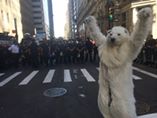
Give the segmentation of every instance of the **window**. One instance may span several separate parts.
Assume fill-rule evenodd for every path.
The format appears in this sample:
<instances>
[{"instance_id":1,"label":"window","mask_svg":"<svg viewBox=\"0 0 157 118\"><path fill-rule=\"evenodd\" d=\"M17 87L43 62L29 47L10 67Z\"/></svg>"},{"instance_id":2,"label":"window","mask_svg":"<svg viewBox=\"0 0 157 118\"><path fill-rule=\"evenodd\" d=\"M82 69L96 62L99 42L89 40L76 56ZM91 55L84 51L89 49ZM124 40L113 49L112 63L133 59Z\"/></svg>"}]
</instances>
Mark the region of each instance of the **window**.
<instances>
[{"instance_id":1,"label":"window","mask_svg":"<svg viewBox=\"0 0 157 118\"><path fill-rule=\"evenodd\" d=\"M39 22L35 22L34 25L41 25L43 23Z\"/></svg>"},{"instance_id":2,"label":"window","mask_svg":"<svg viewBox=\"0 0 157 118\"><path fill-rule=\"evenodd\" d=\"M35 16L35 17L32 18L36 19L41 19L41 17Z\"/></svg>"},{"instance_id":3,"label":"window","mask_svg":"<svg viewBox=\"0 0 157 118\"><path fill-rule=\"evenodd\" d=\"M126 15L127 17L126 12L125 12L123 13L122 14L122 21L126 21Z\"/></svg>"},{"instance_id":4,"label":"window","mask_svg":"<svg viewBox=\"0 0 157 118\"><path fill-rule=\"evenodd\" d=\"M40 2L40 0L32 0L32 2Z\"/></svg>"},{"instance_id":5,"label":"window","mask_svg":"<svg viewBox=\"0 0 157 118\"><path fill-rule=\"evenodd\" d=\"M125 27L126 27L127 17L127 13L125 12L123 13L122 14L122 19L121 23L122 21L122 26Z\"/></svg>"},{"instance_id":6,"label":"window","mask_svg":"<svg viewBox=\"0 0 157 118\"><path fill-rule=\"evenodd\" d=\"M41 13L41 11L33 11L33 13Z\"/></svg>"},{"instance_id":7,"label":"window","mask_svg":"<svg viewBox=\"0 0 157 118\"><path fill-rule=\"evenodd\" d=\"M1 14L2 20L4 18L3 11L4 10L1 10Z\"/></svg>"},{"instance_id":8,"label":"window","mask_svg":"<svg viewBox=\"0 0 157 118\"><path fill-rule=\"evenodd\" d=\"M6 6L8 4L8 0L5 0Z\"/></svg>"},{"instance_id":9,"label":"window","mask_svg":"<svg viewBox=\"0 0 157 118\"><path fill-rule=\"evenodd\" d=\"M31 7L36 8L40 8L42 6L38 5L34 5Z\"/></svg>"},{"instance_id":10,"label":"window","mask_svg":"<svg viewBox=\"0 0 157 118\"><path fill-rule=\"evenodd\" d=\"M37 31L41 30L40 31L44 29L42 28L36 28Z\"/></svg>"},{"instance_id":11,"label":"window","mask_svg":"<svg viewBox=\"0 0 157 118\"><path fill-rule=\"evenodd\" d=\"M9 14L7 12L7 20L9 23Z\"/></svg>"}]
</instances>

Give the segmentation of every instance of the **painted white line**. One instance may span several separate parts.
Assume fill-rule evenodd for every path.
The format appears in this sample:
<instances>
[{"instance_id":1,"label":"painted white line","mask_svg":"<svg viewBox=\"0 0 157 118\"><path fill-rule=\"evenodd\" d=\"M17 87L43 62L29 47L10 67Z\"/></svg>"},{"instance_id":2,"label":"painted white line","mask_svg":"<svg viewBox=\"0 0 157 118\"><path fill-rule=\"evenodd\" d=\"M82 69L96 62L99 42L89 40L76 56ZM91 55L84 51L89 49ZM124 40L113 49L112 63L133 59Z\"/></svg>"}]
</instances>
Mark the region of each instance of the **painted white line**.
<instances>
[{"instance_id":1,"label":"painted white line","mask_svg":"<svg viewBox=\"0 0 157 118\"><path fill-rule=\"evenodd\" d=\"M134 71L135 70L138 71L142 73L150 76L154 78L157 78L157 74L154 74L143 70L136 67L132 67ZM99 67L95 68L99 71ZM137 78L136 76L135 78ZM134 76L133 75L133 77L134 77ZM142 79L142 78L141 77L141 79Z\"/></svg>"},{"instance_id":2,"label":"painted white line","mask_svg":"<svg viewBox=\"0 0 157 118\"><path fill-rule=\"evenodd\" d=\"M31 73L21 82L20 83L19 85L25 85L29 83L32 79L39 71L34 71Z\"/></svg>"},{"instance_id":3,"label":"painted white line","mask_svg":"<svg viewBox=\"0 0 157 118\"><path fill-rule=\"evenodd\" d=\"M50 83L51 82L55 72L55 70L49 70L49 71L44 80L43 83Z\"/></svg>"},{"instance_id":4,"label":"painted white line","mask_svg":"<svg viewBox=\"0 0 157 118\"><path fill-rule=\"evenodd\" d=\"M86 78L88 82L95 82L95 79L90 75L86 69L81 69L81 71Z\"/></svg>"},{"instance_id":5,"label":"painted white line","mask_svg":"<svg viewBox=\"0 0 157 118\"><path fill-rule=\"evenodd\" d=\"M78 79L77 75L74 75L74 78L77 79Z\"/></svg>"},{"instance_id":6,"label":"painted white line","mask_svg":"<svg viewBox=\"0 0 157 118\"><path fill-rule=\"evenodd\" d=\"M142 80L142 78L135 75L133 75L133 79L138 80Z\"/></svg>"},{"instance_id":7,"label":"painted white line","mask_svg":"<svg viewBox=\"0 0 157 118\"><path fill-rule=\"evenodd\" d=\"M155 114L150 114L139 116L137 117L140 118L157 118L157 113L153 113Z\"/></svg>"},{"instance_id":8,"label":"painted white line","mask_svg":"<svg viewBox=\"0 0 157 118\"><path fill-rule=\"evenodd\" d=\"M133 75L133 79L138 80L142 80L142 78L135 75ZM99 67L95 68L99 71Z\"/></svg>"},{"instance_id":9,"label":"painted white line","mask_svg":"<svg viewBox=\"0 0 157 118\"><path fill-rule=\"evenodd\" d=\"M133 69L140 72L150 76L154 78L157 78L157 75L143 70L136 67L133 67Z\"/></svg>"},{"instance_id":10,"label":"painted white line","mask_svg":"<svg viewBox=\"0 0 157 118\"><path fill-rule=\"evenodd\" d=\"M70 70L66 69L64 71L64 82L72 82L71 75L70 74Z\"/></svg>"},{"instance_id":11,"label":"painted white line","mask_svg":"<svg viewBox=\"0 0 157 118\"><path fill-rule=\"evenodd\" d=\"M17 72L7 78L1 82L0 83L0 87L2 87L3 86L16 77L20 74L21 74L21 72Z\"/></svg>"},{"instance_id":12,"label":"painted white line","mask_svg":"<svg viewBox=\"0 0 157 118\"><path fill-rule=\"evenodd\" d=\"M2 76L6 73L0 73L0 76Z\"/></svg>"}]
</instances>

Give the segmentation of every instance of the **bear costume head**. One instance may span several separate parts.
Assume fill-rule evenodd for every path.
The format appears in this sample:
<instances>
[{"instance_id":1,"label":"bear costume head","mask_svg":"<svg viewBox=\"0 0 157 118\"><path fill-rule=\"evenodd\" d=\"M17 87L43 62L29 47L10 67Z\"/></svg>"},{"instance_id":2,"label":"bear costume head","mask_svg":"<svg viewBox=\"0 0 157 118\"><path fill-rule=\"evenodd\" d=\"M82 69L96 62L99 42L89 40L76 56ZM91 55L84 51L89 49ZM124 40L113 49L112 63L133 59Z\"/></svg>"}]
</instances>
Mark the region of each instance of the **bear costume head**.
<instances>
[{"instance_id":1,"label":"bear costume head","mask_svg":"<svg viewBox=\"0 0 157 118\"><path fill-rule=\"evenodd\" d=\"M111 30L110 29L107 33L106 39L109 45L120 45L126 41L127 41L131 38L130 37L128 30L121 26L117 26L113 27Z\"/></svg>"}]
</instances>

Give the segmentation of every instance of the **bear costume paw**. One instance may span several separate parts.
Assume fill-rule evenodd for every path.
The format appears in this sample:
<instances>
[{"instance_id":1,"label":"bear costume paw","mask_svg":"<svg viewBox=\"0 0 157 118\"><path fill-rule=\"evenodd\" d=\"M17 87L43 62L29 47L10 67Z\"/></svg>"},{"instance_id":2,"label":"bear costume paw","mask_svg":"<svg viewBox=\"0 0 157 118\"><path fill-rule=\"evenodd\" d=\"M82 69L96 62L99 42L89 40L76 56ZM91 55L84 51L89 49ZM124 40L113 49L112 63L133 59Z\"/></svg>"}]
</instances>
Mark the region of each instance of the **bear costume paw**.
<instances>
[{"instance_id":1,"label":"bear costume paw","mask_svg":"<svg viewBox=\"0 0 157 118\"><path fill-rule=\"evenodd\" d=\"M84 23L85 21L85 24L89 24L96 23L96 20L94 16L89 16L85 19Z\"/></svg>"},{"instance_id":2,"label":"bear costume paw","mask_svg":"<svg viewBox=\"0 0 157 118\"><path fill-rule=\"evenodd\" d=\"M96 27L97 23L97 22L94 16L89 16L84 20L85 26L90 32L94 32L92 31L96 30L97 25Z\"/></svg>"},{"instance_id":3,"label":"bear costume paw","mask_svg":"<svg viewBox=\"0 0 157 118\"><path fill-rule=\"evenodd\" d=\"M152 16L152 12L151 8L147 7L148 8L144 8L140 10L138 14L138 18L142 20L146 20L148 18Z\"/></svg>"}]
</instances>

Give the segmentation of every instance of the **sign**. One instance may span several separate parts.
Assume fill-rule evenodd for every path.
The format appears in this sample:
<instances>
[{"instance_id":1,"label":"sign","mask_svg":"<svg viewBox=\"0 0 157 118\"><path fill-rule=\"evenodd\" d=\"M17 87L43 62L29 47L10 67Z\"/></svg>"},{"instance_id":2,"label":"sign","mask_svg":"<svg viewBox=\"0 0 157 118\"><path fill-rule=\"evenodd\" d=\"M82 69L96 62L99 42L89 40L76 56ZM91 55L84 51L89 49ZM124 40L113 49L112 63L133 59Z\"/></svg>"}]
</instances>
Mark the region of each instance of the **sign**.
<instances>
[{"instance_id":1,"label":"sign","mask_svg":"<svg viewBox=\"0 0 157 118\"><path fill-rule=\"evenodd\" d=\"M40 40L42 40L46 38L46 33L44 32L37 32L36 36L35 37Z\"/></svg>"}]
</instances>

